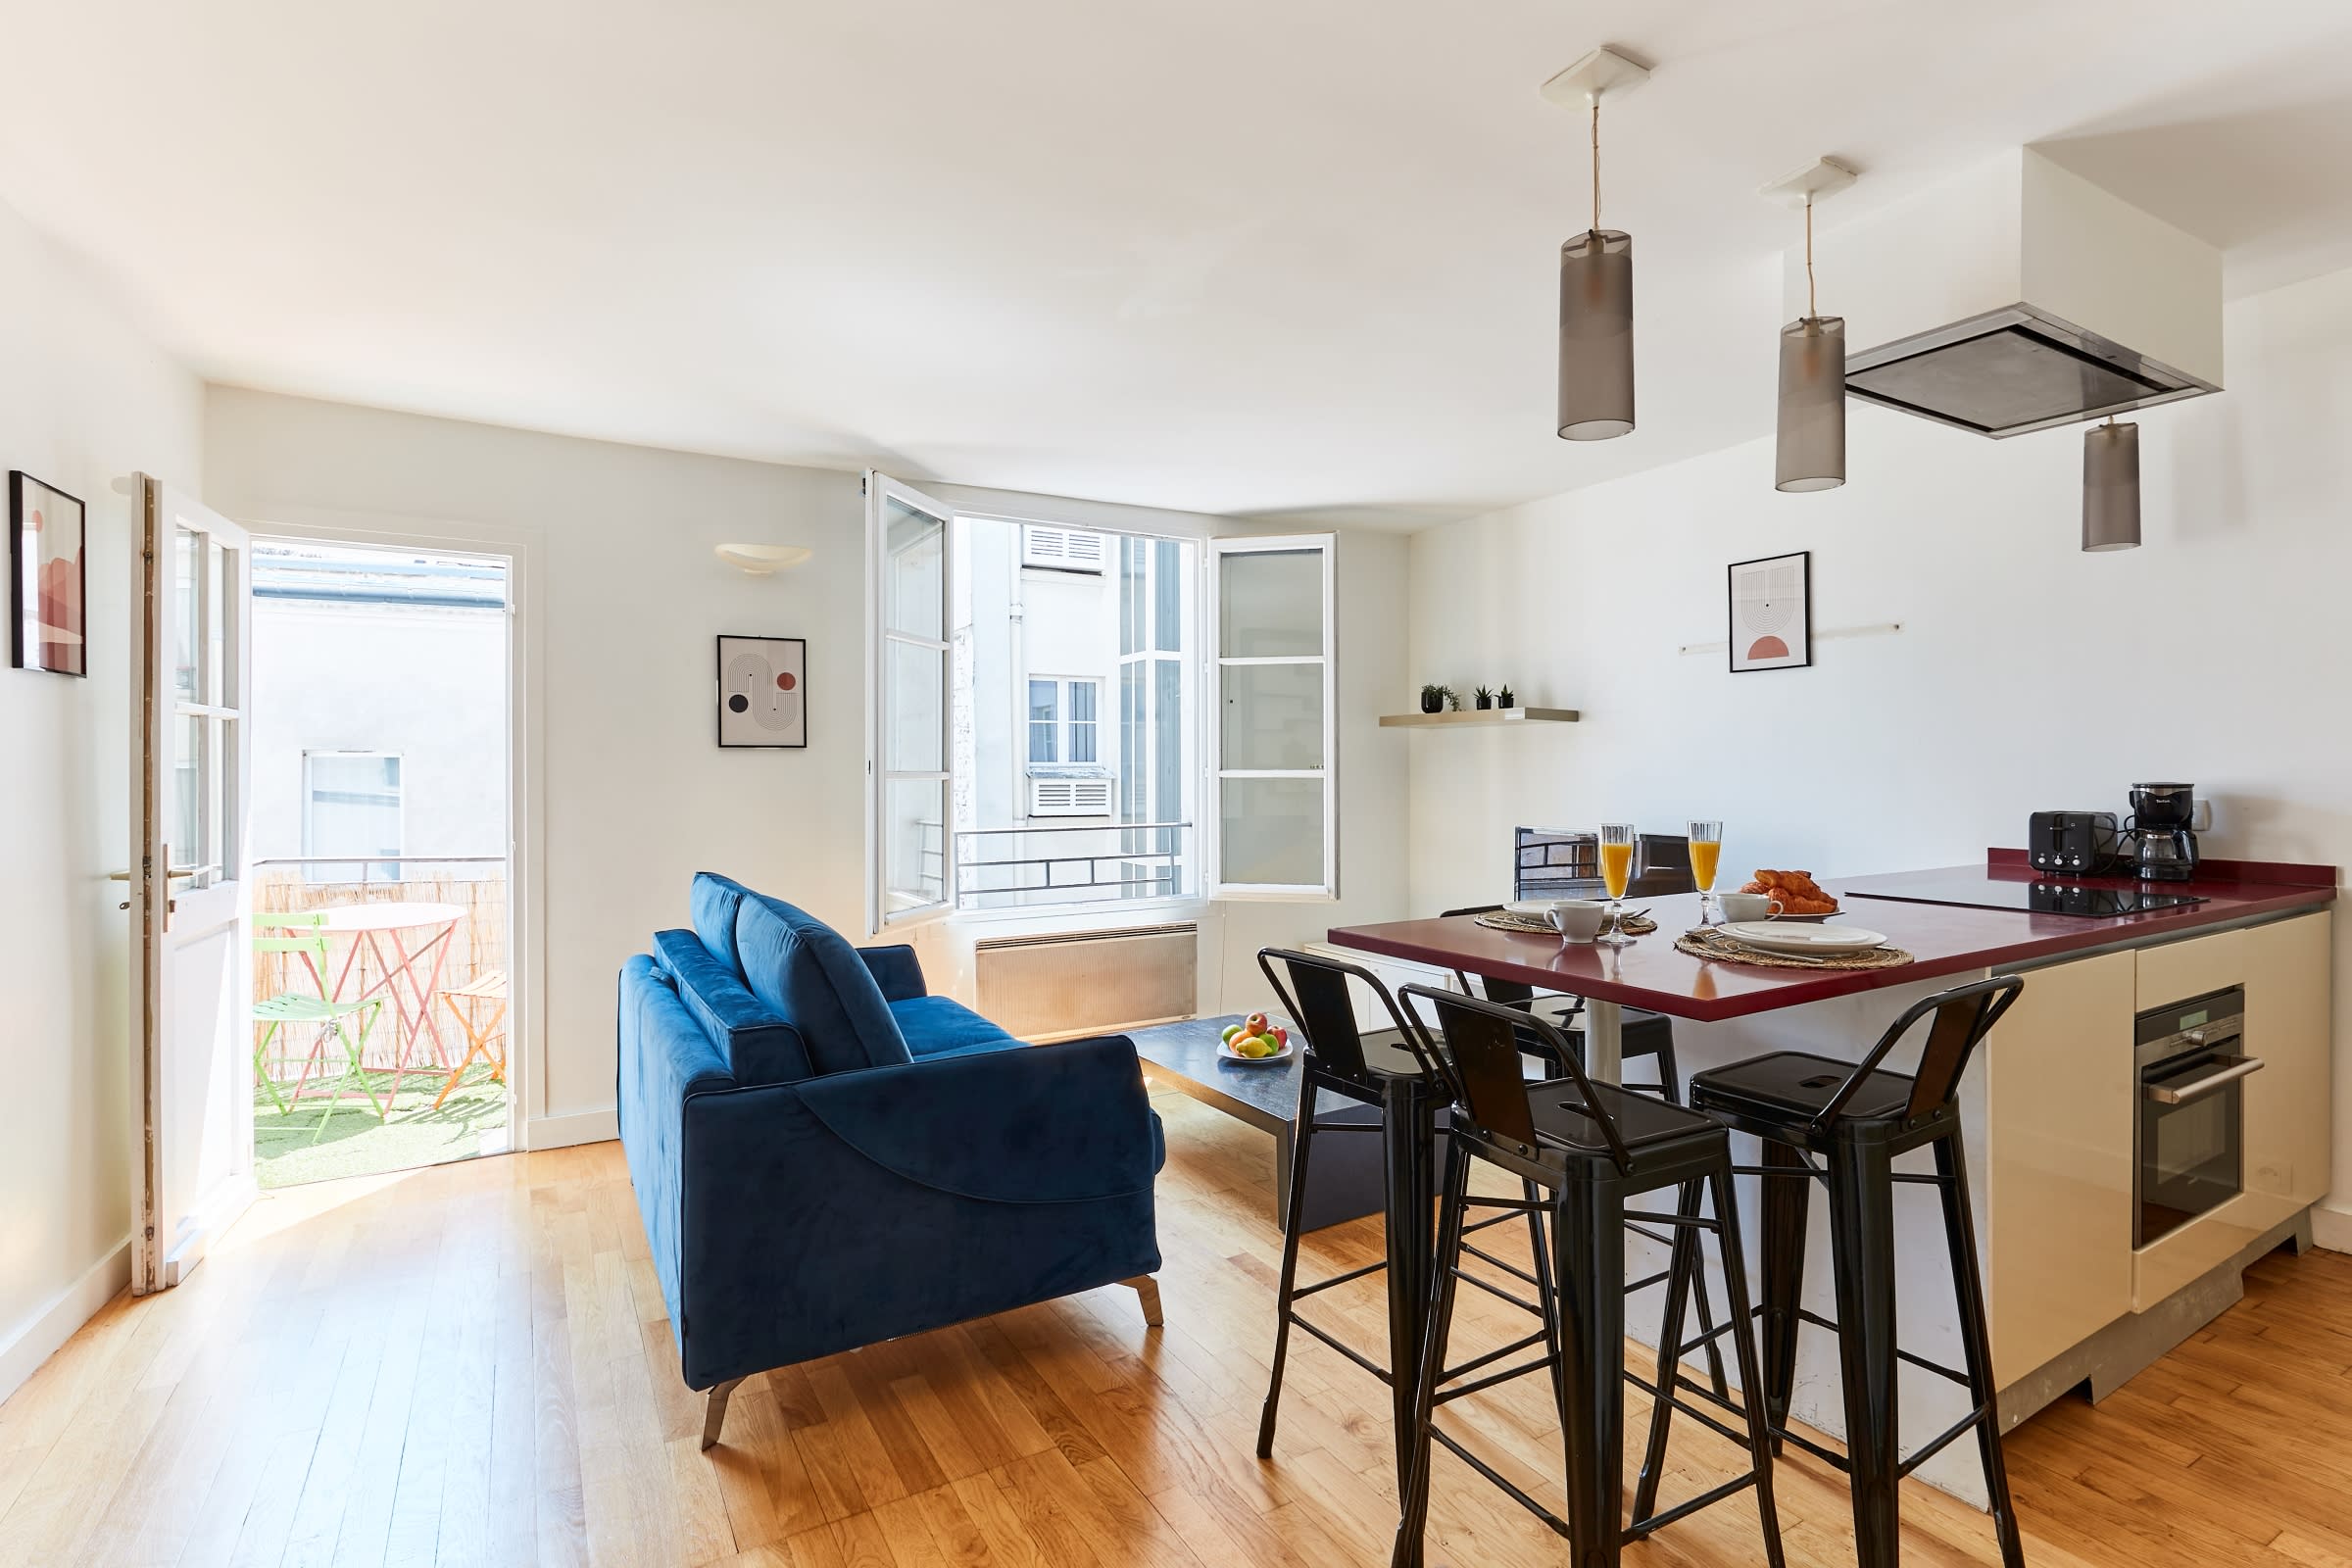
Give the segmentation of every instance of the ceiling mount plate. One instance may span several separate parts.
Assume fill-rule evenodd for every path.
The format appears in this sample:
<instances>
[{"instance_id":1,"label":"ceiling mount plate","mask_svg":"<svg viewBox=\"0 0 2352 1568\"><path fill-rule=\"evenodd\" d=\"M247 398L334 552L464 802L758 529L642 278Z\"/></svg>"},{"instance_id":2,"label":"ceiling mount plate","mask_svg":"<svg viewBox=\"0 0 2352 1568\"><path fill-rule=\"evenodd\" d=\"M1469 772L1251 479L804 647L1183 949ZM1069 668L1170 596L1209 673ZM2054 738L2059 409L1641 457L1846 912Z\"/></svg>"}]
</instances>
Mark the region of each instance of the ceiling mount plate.
<instances>
[{"instance_id":1,"label":"ceiling mount plate","mask_svg":"<svg viewBox=\"0 0 2352 1568\"><path fill-rule=\"evenodd\" d=\"M1605 44L1592 51L1545 82L1541 89L1543 96L1555 104L1585 110L1603 97L1614 98L1631 91L1648 79L1651 70Z\"/></svg>"},{"instance_id":2,"label":"ceiling mount plate","mask_svg":"<svg viewBox=\"0 0 2352 1568\"><path fill-rule=\"evenodd\" d=\"M1854 169L1837 160L1824 158L1801 170L1762 186L1758 194L1793 208L1798 208L1842 190L1855 183L1858 175Z\"/></svg>"}]
</instances>

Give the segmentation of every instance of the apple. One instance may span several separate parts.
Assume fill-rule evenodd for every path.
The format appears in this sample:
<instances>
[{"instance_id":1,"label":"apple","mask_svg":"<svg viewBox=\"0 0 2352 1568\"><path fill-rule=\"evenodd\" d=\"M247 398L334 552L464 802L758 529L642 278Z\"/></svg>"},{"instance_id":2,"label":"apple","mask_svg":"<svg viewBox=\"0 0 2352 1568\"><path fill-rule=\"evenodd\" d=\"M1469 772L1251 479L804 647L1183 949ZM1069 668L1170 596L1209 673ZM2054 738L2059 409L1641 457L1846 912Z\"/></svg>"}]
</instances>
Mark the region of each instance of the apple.
<instances>
[{"instance_id":1,"label":"apple","mask_svg":"<svg viewBox=\"0 0 2352 1568\"><path fill-rule=\"evenodd\" d=\"M1245 1033L1245 1026L1239 1022L1225 1026L1221 1033L1221 1039L1229 1044Z\"/></svg>"},{"instance_id":2,"label":"apple","mask_svg":"<svg viewBox=\"0 0 2352 1568\"><path fill-rule=\"evenodd\" d=\"M1286 1027L1277 1025L1272 1028L1271 1037L1279 1048L1287 1047L1289 1037Z\"/></svg>"},{"instance_id":3,"label":"apple","mask_svg":"<svg viewBox=\"0 0 2352 1568\"><path fill-rule=\"evenodd\" d=\"M1263 1035L1268 1031L1269 1021L1266 1014L1262 1012L1254 1012L1247 1016L1244 1022L1245 1033L1252 1035Z\"/></svg>"}]
</instances>

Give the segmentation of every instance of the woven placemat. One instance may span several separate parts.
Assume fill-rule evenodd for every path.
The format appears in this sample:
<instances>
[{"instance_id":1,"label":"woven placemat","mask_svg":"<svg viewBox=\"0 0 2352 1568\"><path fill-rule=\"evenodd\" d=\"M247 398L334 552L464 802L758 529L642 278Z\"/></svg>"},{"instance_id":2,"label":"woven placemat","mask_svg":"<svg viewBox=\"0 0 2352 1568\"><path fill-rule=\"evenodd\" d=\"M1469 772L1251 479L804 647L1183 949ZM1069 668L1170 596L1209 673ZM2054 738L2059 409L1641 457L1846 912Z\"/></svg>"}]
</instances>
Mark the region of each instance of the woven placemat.
<instances>
[{"instance_id":1,"label":"woven placemat","mask_svg":"<svg viewBox=\"0 0 2352 1568\"><path fill-rule=\"evenodd\" d=\"M1678 951L1698 957L1756 966L1816 970L1868 970L1901 966L1915 961L1912 954L1887 946L1850 954L1809 956L1773 953L1749 947L1709 926L1688 931L1675 940Z\"/></svg>"},{"instance_id":2,"label":"woven placemat","mask_svg":"<svg viewBox=\"0 0 2352 1568\"><path fill-rule=\"evenodd\" d=\"M1481 914L1475 917L1475 923L1488 928L1519 933L1557 936L1557 930L1544 917L1502 910ZM1639 936L1655 932L1658 928L1655 920L1645 916L1636 916L1623 922L1623 929L1627 935Z\"/></svg>"}]
</instances>

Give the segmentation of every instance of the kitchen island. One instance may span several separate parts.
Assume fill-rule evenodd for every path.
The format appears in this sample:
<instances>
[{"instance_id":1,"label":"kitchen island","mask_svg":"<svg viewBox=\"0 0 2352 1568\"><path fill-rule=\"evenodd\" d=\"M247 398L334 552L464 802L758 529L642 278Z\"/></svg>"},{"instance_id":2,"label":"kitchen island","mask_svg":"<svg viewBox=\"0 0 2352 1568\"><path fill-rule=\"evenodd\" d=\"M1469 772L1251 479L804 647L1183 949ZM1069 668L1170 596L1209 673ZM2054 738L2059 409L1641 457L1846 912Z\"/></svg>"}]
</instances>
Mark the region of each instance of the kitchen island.
<instances>
[{"instance_id":1,"label":"kitchen island","mask_svg":"<svg viewBox=\"0 0 2352 1568\"><path fill-rule=\"evenodd\" d=\"M1660 932L1617 950L1489 929L1465 917L1332 929L1329 942L1363 955L1509 979L1592 998L1592 1067L1614 1075L1616 1009L1629 1004L1673 1015L1684 1074L1785 1048L1857 1059L1905 1006L1947 986L1990 974L2023 974L2027 989L1963 1080L1962 1104L2003 1420L2012 1425L2078 1386L2099 1397L2235 1301L2244 1264L2280 1244L2309 1245L2309 1208L2328 1187L2332 867L2210 861L2197 881L2168 887L2201 902L2109 918L1871 897L1976 878L1998 893L2034 879L2019 853L1994 851L1984 867L1824 880L1844 902L1839 920L1881 932L1917 961L1891 970L1791 971L1702 960L1678 952L1672 937L1697 920L1695 896L1648 900ZM2170 1118L2151 1133L2135 1052L2141 1014L2243 991L2243 1057L2227 1098L2234 1117ZM1959 1356L1939 1222L1927 1188L1897 1196L1897 1246L1904 1348L1949 1365ZM2237 1190L2146 1246L2137 1246L2142 1163L2214 1162L2216 1150L2165 1145L2228 1140ZM1803 1336L1792 1414L1833 1436L1842 1429L1836 1349L1825 1333ZM1906 1446L1922 1443L1965 1413L1959 1389L1906 1365L1900 1389ZM1954 1446L1921 1468L1921 1477L1982 1502L1975 1456ZM1804 1304L1833 1316L1824 1226L1811 1226ZM1638 1297L1628 1307L1631 1332L1654 1339L1656 1301ZM1919 1049L1914 1039L1887 1065L1907 1072ZM1756 1211L1751 1182L1741 1207Z\"/></svg>"}]
</instances>

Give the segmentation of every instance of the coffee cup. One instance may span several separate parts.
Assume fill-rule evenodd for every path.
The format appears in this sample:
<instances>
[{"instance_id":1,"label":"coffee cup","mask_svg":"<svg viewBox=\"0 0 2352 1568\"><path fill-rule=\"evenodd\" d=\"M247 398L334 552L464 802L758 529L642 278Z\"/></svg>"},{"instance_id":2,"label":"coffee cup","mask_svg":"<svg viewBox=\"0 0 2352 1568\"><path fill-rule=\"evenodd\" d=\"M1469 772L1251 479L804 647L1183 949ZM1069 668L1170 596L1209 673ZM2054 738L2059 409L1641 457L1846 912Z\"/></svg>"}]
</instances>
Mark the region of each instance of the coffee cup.
<instances>
[{"instance_id":1,"label":"coffee cup","mask_svg":"<svg viewBox=\"0 0 2352 1568\"><path fill-rule=\"evenodd\" d=\"M1765 921L1778 918L1784 910L1779 901L1766 894L1725 893L1717 896L1727 921L1732 922Z\"/></svg>"},{"instance_id":2,"label":"coffee cup","mask_svg":"<svg viewBox=\"0 0 2352 1568\"><path fill-rule=\"evenodd\" d=\"M1563 942L1591 943L1597 937L1605 920L1606 906L1596 901L1563 900L1550 903L1545 911L1546 920L1562 937Z\"/></svg>"}]
</instances>

